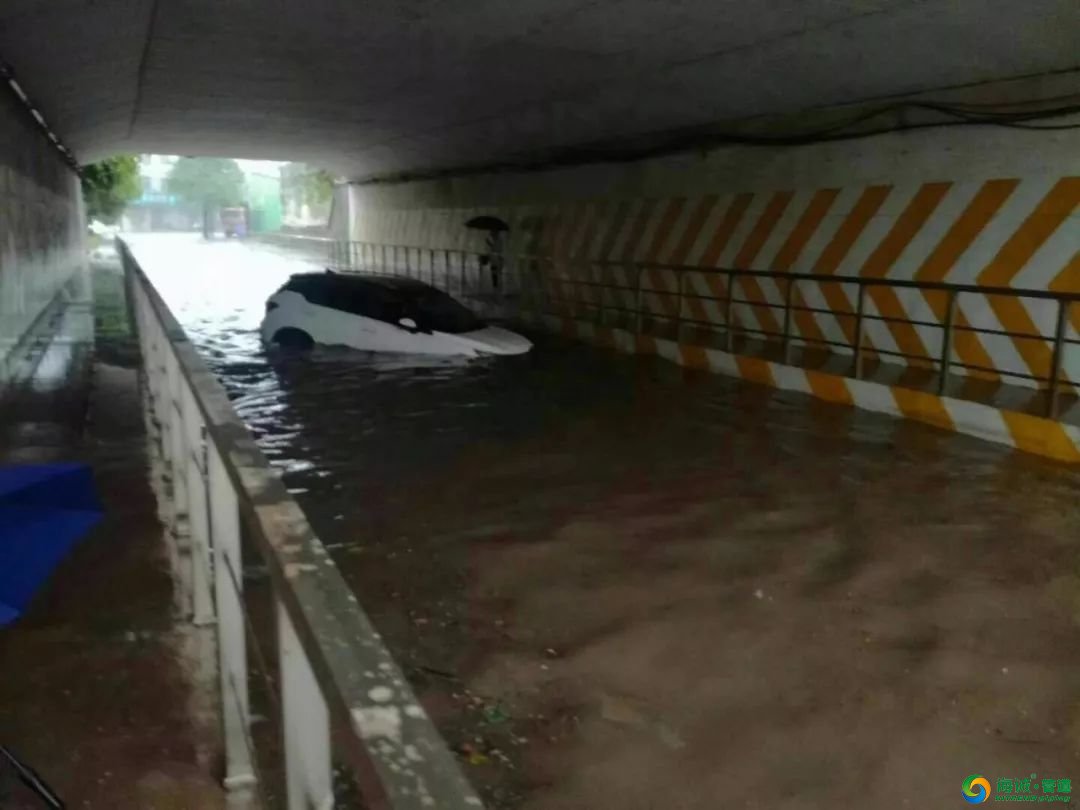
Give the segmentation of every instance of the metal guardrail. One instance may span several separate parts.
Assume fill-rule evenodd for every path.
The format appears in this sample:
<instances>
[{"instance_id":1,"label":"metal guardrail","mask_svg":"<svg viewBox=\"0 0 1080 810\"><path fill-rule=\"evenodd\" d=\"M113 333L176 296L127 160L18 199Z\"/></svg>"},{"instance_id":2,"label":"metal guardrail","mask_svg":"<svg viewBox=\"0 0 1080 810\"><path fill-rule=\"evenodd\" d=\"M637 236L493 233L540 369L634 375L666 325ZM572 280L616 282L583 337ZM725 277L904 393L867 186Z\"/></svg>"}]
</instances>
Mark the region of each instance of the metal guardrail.
<instances>
[{"instance_id":1,"label":"metal guardrail","mask_svg":"<svg viewBox=\"0 0 1080 810\"><path fill-rule=\"evenodd\" d=\"M458 249L417 248L412 246L353 242L332 242L329 248L328 260L330 267L342 271L379 273L408 276L445 289L448 293L468 297L504 298L522 292L522 277L499 256L493 262L489 255L481 252Z\"/></svg>"},{"instance_id":2,"label":"metal guardrail","mask_svg":"<svg viewBox=\"0 0 1080 810\"><path fill-rule=\"evenodd\" d=\"M737 340L756 339L778 346L781 361L790 364L796 344L851 356L849 376L862 379L868 354L935 371L937 392L944 394L950 375L958 370L1024 380L1047 392L1045 414L1054 419L1058 413L1066 351L1080 343L1067 334L1073 307L1080 307L1080 293L867 277L757 270L723 269L657 263L584 260L536 255L500 257L498 293L515 292L518 304L539 312L585 314L601 325L625 327L640 335L647 332L646 325L667 321L677 341L689 328L723 333L725 350L735 352ZM360 242L338 242L330 247L330 262L337 267L365 272L403 273L436 284L440 267L444 286L453 294L455 279L464 294L484 288L485 253ZM961 295L1049 302L1054 308L1053 333L1027 333L981 327L959 322L955 314ZM961 333L1004 337L1016 341L1040 342L1051 346L1046 375L991 367L963 361L954 356L955 337ZM891 317L866 311L866 301L875 289L914 290L941 296L942 321ZM934 354L915 354L867 346L866 327L870 322L941 331L940 350ZM799 313L828 315L849 323L844 340L816 339L796 332L793 322ZM806 305L799 285L816 285L842 291L847 302L849 289L855 302L852 312ZM769 313L777 329L758 328L739 321L736 306ZM721 281L724 295L700 293L687 280L696 277ZM693 302L710 302L719 309L719 321L690 316ZM654 270L675 275L675 290L662 287L649 277ZM770 301L759 285L763 279L775 283L783 302ZM736 288L759 290L756 297L737 297ZM604 278L619 274L631 280L623 285Z\"/></svg>"},{"instance_id":3,"label":"metal guardrail","mask_svg":"<svg viewBox=\"0 0 1080 810\"><path fill-rule=\"evenodd\" d=\"M232 790L249 789L257 782L250 725L240 526L246 529L270 575L276 612L281 688L284 765L289 810L334 807L333 760L351 765L366 807L394 810L473 810L483 806L389 652L304 515L255 444L226 395L124 243L120 241L130 307L143 359L144 390L171 495L168 510L172 532L182 541L173 557L185 605L195 624L215 627L225 754L225 788Z\"/></svg>"}]
</instances>

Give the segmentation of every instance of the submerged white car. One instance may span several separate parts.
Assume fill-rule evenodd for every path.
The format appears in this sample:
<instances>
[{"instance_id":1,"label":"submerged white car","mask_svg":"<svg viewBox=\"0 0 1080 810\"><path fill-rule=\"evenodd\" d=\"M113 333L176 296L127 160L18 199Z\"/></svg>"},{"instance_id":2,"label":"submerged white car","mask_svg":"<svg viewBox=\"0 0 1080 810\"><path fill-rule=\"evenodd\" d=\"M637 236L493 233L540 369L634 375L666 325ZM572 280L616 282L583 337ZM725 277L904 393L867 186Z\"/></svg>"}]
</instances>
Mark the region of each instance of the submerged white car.
<instances>
[{"instance_id":1,"label":"submerged white car","mask_svg":"<svg viewBox=\"0 0 1080 810\"><path fill-rule=\"evenodd\" d=\"M340 345L368 351L436 355L513 355L528 352L532 345L529 340L511 331L486 324L471 311L441 290L416 280L392 276L341 274L328 272L296 274L268 299L260 333L265 342L293 348L308 348L315 344Z\"/></svg>"}]
</instances>

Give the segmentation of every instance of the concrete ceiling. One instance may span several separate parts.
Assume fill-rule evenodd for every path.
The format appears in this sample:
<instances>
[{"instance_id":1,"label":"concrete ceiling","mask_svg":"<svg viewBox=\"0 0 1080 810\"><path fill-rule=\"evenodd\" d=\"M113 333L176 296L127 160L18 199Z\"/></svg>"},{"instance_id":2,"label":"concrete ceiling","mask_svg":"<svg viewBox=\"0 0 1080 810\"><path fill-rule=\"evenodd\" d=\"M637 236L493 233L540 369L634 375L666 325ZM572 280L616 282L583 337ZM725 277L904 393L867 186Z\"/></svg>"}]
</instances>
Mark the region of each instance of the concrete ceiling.
<instances>
[{"instance_id":1,"label":"concrete ceiling","mask_svg":"<svg viewBox=\"0 0 1080 810\"><path fill-rule=\"evenodd\" d=\"M312 161L357 179L532 159L562 148L748 117L1077 67L1080 63L1080 2L1072 0L491 0L0 0L0 58L7 60L60 136L84 163L119 151L223 155Z\"/></svg>"}]
</instances>

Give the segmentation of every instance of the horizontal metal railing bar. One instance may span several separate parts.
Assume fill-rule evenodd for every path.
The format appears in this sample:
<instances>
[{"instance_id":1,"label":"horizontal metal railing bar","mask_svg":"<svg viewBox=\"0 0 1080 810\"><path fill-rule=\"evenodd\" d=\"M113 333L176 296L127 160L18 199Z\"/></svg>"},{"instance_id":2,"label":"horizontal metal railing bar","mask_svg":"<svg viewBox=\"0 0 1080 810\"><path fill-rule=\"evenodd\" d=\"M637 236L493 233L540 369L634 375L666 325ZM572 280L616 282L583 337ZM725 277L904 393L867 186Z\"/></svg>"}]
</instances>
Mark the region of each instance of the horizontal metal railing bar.
<instances>
[{"instance_id":1,"label":"horizontal metal railing bar","mask_svg":"<svg viewBox=\"0 0 1080 810\"><path fill-rule=\"evenodd\" d=\"M560 284L578 288L594 288L619 294L627 292L642 296L641 303L632 309L605 304L606 296L600 295L597 302L579 301L552 296L549 292L540 296L550 305L561 304L571 308L626 314L652 321L673 321L698 328L721 329L784 341L783 333L740 325L705 322L685 316L681 309L683 300L709 301L726 306L738 306L761 310L826 314L836 317L890 324L902 324L930 329L961 331L979 335L991 335L1026 341L1054 342L1055 336L962 324L901 318L867 312L841 311L767 299L755 300L702 293L679 282L677 290L654 286L646 273L651 270L671 271L681 276L719 277L732 282L749 278L774 280L782 292L798 289L801 283L849 285L855 290L882 287L942 294L956 300L965 295L1053 301L1066 308L1080 302L1080 293L983 285L766 270L711 268L655 262L625 261L590 258L584 259L533 254L512 254L504 257L526 265L527 269L518 273L520 279L543 268L555 268L555 274L548 272L536 285L541 292ZM1048 383L1052 378L1018 372L1007 372L952 360L950 366ZM920 363L941 364L941 358L870 347L865 350ZM651 297L680 301L680 311L677 316L655 311L646 301ZM850 344L837 341L808 339L791 330L785 339L790 342L853 348ZM640 279L636 285L614 283L603 280L603 273L612 269ZM1065 335L1058 338L1062 345L1080 345L1080 340ZM484 252L457 250L461 254L483 257ZM587 271L588 278L572 275L575 269Z\"/></svg>"},{"instance_id":2,"label":"horizontal metal railing bar","mask_svg":"<svg viewBox=\"0 0 1080 810\"><path fill-rule=\"evenodd\" d=\"M669 264L653 262L624 262L606 260L591 262L600 266L610 267L629 266L640 270L655 269L698 274L724 276L732 275L736 278L767 278L821 283L844 284L867 287L887 287L998 296L1013 298L1019 297L1070 302L1080 301L1080 292L1064 292L1026 288L1017 288L941 282L805 273L797 273L786 271L721 268L705 268L688 265ZM513 258L533 260L538 258L520 254Z\"/></svg>"},{"instance_id":3,"label":"horizontal metal railing bar","mask_svg":"<svg viewBox=\"0 0 1080 810\"><path fill-rule=\"evenodd\" d=\"M988 328L980 328L967 325L954 324L952 328L958 332L962 331L982 335L992 335L1006 337L1016 340L1036 341L1052 343L1054 339L1053 335L1048 335L1028 333Z\"/></svg>"},{"instance_id":4,"label":"horizontal metal railing bar","mask_svg":"<svg viewBox=\"0 0 1080 810\"><path fill-rule=\"evenodd\" d=\"M724 276L781 279L793 279L796 283L805 281L818 283L847 284L869 287L887 287L998 296L1014 298L1019 297L1072 302L1080 301L1080 292L1063 292L1030 288L1017 288L943 282L793 272L787 271L726 268L713 268L655 262L639 261L628 262L603 259L587 259L581 260L565 259L537 254L511 254L506 257L529 262L572 266L609 267L620 267L638 270L656 269L713 276ZM411 248L442 252L448 249L386 244L387 250ZM460 249L449 249L453 253L480 257L487 256L485 252ZM381 247L383 243L351 242L357 244Z\"/></svg>"},{"instance_id":5,"label":"horizontal metal railing bar","mask_svg":"<svg viewBox=\"0 0 1080 810\"><path fill-rule=\"evenodd\" d=\"M908 360L917 360L922 361L937 362L936 358L926 355L906 353L898 350L892 350L875 346L873 347L864 347L864 353L871 355L875 354L879 355L902 358Z\"/></svg>"},{"instance_id":6,"label":"horizontal metal railing bar","mask_svg":"<svg viewBox=\"0 0 1080 810\"><path fill-rule=\"evenodd\" d=\"M359 767L375 775L377 799L395 810L425 810L433 799L438 807L471 810L483 806L429 717L423 712L397 664L303 514L233 408L221 383L206 365L124 242L118 240L124 258L160 325L206 425L208 439L216 445L235 490L242 515L269 570L273 587L290 617L336 726L350 730L351 755L364 758ZM396 740L373 733L362 722L370 713L397 709L400 733ZM377 687L390 690L392 702L374 701L370 693ZM422 756L418 762L403 757L405 745L413 745Z\"/></svg>"},{"instance_id":7,"label":"horizontal metal railing bar","mask_svg":"<svg viewBox=\"0 0 1080 810\"><path fill-rule=\"evenodd\" d=\"M679 318L672 316L662 316L664 319L681 322L687 324L702 327L706 327L711 325L723 330L728 330L740 332L751 328L749 327L744 327L738 324L725 324L697 319ZM760 333L774 337L779 337L780 334L765 330Z\"/></svg>"},{"instance_id":8,"label":"horizontal metal railing bar","mask_svg":"<svg viewBox=\"0 0 1080 810\"><path fill-rule=\"evenodd\" d=\"M732 297L730 301L732 305L742 305L752 307L759 307L782 311L788 309L793 312L807 312L832 315L836 317L858 318L857 313L794 305L787 307L782 303L755 301ZM1003 336L1023 340L1039 340L1050 343L1054 336L1040 333L1030 333L973 326L969 324L953 324L951 329L979 334ZM863 312L862 318L866 321L900 324L935 329L943 329L947 327L943 323L894 317ZM701 300L727 304L728 299L724 297L709 296L701 294L689 294L682 296L688 300ZM679 295L674 292L658 291L643 289L642 293L666 295L676 299ZM603 285L590 285L603 287L607 289L618 289L636 291L636 288L614 288ZM1064 342L1071 344L1080 344L1080 339L1072 339L1066 338Z\"/></svg>"},{"instance_id":9,"label":"horizontal metal railing bar","mask_svg":"<svg viewBox=\"0 0 1080 810\"><path fill-rule=\"evenodd\" d=\"M955 331L962 331L982 335L992 335L1012 338L1017 340L1038 341L1049 343L1054 339L1052 335L980 327L964 324L953 324L951 328ZM884 323L893 323L935 329L945 329L946 325L942 323L907 319L864 313L862 317L866 321L872 321ZM842 317L857 318L857 312L837 312L825 309L791 306L791 312L811 312ZM756 307L760 304L740 299L732 299L732 304L748 304ZM1072 345L1080 345L1080 339L1065 338L1063 342ZM684 316L680 319L688 323L704 323ZM773 308L783 310L783 305L769 305ZM791 336L794 339L802 337L794 331ZM714 300L723 303L727 300L711 298L706 300ZM674 318L678 316L668 316Z\"/></svg>"},{"instance_id":10,"label":"horizontal metal railing bar","mask_svg":"<svg viewBox=\"0 0 1080 810\"><path fill-rule=\"evenodd\" d=\"M1053 336L1036 333L1017 332L955 323L950 326L955 331L963 331L977 334L996 335L1019 339L1040 340L1049 342L1053 340ZM863 320L871 320L879 322L893 323L942 329L946 328L946 324L940 323L908 319L864 313Z\"/></svg>"},{"instance_id":11,"label":"horizontal metal railing bar","mask_svg":"<svg viewBox=\"0 0 1080 810\"><path fill-rule=\"evenodd\" d=\"M833 316L837 318L857 318L859 313L852 311L840 311L824 308L805 306L793 306L792 311L800 311Z\"/></svg>"},{"instance_id":12,"label":"horizontal metal railing bar","mask_svg":"<svg viewBox=\"0 0 1080 810\"><path fill-rule=\"evenodd\" d=\"M738 334L770 339L766 342L776 342L783 337L782 333L736 324L726 325L719 323L657 313L644 313L652 321L661 321L684 324L689 327L705 328L714 332L724 332L729 330ZM863 350L868 354L900 358L911 362L911 366L940 367L940 358L929 355L907 353L878 347L868 347ZM950 365L954 368L959 368L989 372L994 374L1045 383L1049 381L1049 377L1018 372L1000 370L953 360ZM833 346L853 350L852 344L846 342L802 337L793 334L790 339L794 345ZM562 302L573 306L636 315L638 310L602 307L562 298Z\"/></svg>"},{"instance_id":13,"label":"horizontal metal railing bar","mask_svg":"<svg viewBox=\"0 0 1080 810\"><path fill-rule=\"evenodd\" d=\"M853 351L853 345L845 341L836 341L832 340L815 338L800 337L796 339L799 343L809 346L834 346L847 349Z\"/></svg>"},{"instance_id":14,"label":"horizontal metal railing bar","mask_svg":"<svg viewBox=\"0 0 1080 810\"><path fill-rule=\"evenodd\" d=\"M859 317L856 312L847 312L797 305L785 306L783 302L759 301L732 297L729 302L734 305L742 305L754 308L767 308L771 310L798 312L806 312L853 318ZM962 324L953 324L952 329L959 331L996 335L1021 339L1052 341L1053 335L1010 331ZM935 329L945 329L945 323L895 317L864 312L862 318L867 321L902 324ZM681 296L687 300L711 301L726 304L729 298L693 293L686 293ZM676 299L680 297L679 292L642 288L641 293ZM613 289L636 291L633 287L613 287L601 284L587 284L589 286ZM1080 340L1066 339L1067 343L1080 343Z\"/></svg>"},{"instance_id":15,"label":"horizontal metal railing bar","mask_svg":"<svg viewBox=\"0 0 1080 810\"><path fill-rule=\"evenodd\" d=\"M991 372L1000 376L1009 376L1041 382L1046 382L1049 378L1037 375L994 369L973 364L969 364L953 359L950 363L951 368L963 368ZM917 361L921 364L926 364L932 366L940 366L939 358L926 355L915 355L876 347L872 349L863 349L868 354L902 358L911 361Z\"/></svg>"},{"instance_id":16,"label":"horizontal metal railing bar","mask_svg":"<svg viewBox=\"0 0 1080 810\"><path fill-rule=\"evenodd\" d=\"M1003 369L989 367L977 364L953 361L952 366L962 368L973 371L979 371L995 377L1007 377L1031 380L1038 382L1047 382L1049 378L1040 376L1032 375L1021 372L1003 370Z\"/></svg>"},{"instance_id":17,"label":"horizontal metal railing bar","mask_svg":"<svg viewBox=\"0 0 1080 810\"><path fill-rule=\"evenodd\" d=\"M853 318L858 317L857 312L848 312L798 305L785 306L783 302L759 301L732 297L731 304L782 311L788 309L793 312L806 312ZM1051 342L1054 336L1038 333L1025 333L959 324L953 324L952 329L984 334L989 334L1026 339L1040 339ZM869 313L863 313L864 320L941 329L946 328L944 323L902 318ZM687 300L709 301L727 304L728 298L696 293L685 293L680 296ZM673 299L680 298L679 292L642 288L641 293L657 296L666 296ZM624 290L636 292L638 288L630 287L614 287L609 285L580 282L589 286L612 290ZM1066 339L1070 343L1080 343L1080 340Z\"/></svg>"}]
</instances>

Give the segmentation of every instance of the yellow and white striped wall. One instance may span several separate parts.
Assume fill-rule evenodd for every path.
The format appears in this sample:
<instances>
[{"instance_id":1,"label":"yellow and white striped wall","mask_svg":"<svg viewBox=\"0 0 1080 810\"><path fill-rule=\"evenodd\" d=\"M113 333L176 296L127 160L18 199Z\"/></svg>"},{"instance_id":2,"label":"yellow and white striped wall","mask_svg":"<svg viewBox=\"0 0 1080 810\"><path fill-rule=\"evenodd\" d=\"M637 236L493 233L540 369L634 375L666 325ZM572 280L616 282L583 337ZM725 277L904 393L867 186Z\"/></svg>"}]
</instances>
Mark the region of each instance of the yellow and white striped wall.
<instances>
[{"instance_id":1,"label":"yellow and white striped wall","mask_svg":"<svg viewBox=\"0 0 1080 810\"><path fill-rule=\"evenodd\" d=\"M628 353L656 355L686 367L728 375L779 389L803 393L830 402L917 421L940 428L965 434L1070 464L1080 463L1080 427L970 401L941 396L905 388L786 365L755 357L733 354L697 345L691 345L552 315L533 315L543 327L567 336Z\"/></svg>"},{"instance_id":2,"label":"yellow and white striped wall","mask_svg":"<svg viewBox=\"0 0 1080 810\"><path fill-rule=\"evenodd\" d=\"M1080 131L1037 132L962 127L787 149L736 147L621 164L350 187L351 239L413 246L484 250L484 234L463 227L468 218L485 213L501 217L511 226L506 253L550 256L554 276L586 272L587 261L644 262L705 268L731 268L1080 292ZM1036 385L1017 374L1046 378L1050 370L1056 305L1049 301L965 293L958 296L953 345L954 374L965 374L960 364L985 368L972 376L1018 386ZM895 321L867 320L864 337L870 351L903 352L918 366L940 357L946 300L944 293L870 287L865 300L866 313ZM794 303L825 311L793 313L794 338L852 343L856 287L833 282L798 283ZM750 328L777 331L781 314L763 303L783 304L780 288L770 279L738 279L734 320ZM696 293L724 298L724 276L690 272L684 282ZM1080 345L1064 353L1062 385L1080 389ZM722 304L688 298L689 315L722 324ZM673 271L649 271L644 286L657 291L677 289ZM1080 340L1080 303L1068 312L1067 338ZM647 304L659 313L674 306L674 296L652 295ZM561 284L560 298L588 294L589 287ZM630 278L612 266L605 280L627 284ZM1015 336L976 334L963 327L1007 331ZM940 326L912 325L906 319Z\"/></svg>"}]
</instances>

